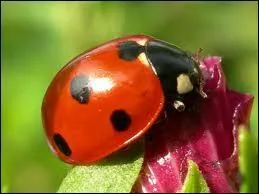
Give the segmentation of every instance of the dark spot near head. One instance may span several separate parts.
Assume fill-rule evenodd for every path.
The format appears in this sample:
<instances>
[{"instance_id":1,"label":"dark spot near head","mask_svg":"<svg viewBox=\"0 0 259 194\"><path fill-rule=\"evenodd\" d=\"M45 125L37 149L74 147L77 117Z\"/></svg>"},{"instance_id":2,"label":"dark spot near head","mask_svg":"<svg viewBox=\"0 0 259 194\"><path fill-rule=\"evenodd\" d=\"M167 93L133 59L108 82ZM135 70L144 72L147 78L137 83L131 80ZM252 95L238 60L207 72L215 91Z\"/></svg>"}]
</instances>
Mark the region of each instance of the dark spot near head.
<instances>
[{"instance_id":1,"label":"dark spot near head","mask_svg":"<svg viewBox=\"0 0 259 194\"><path fill-rule=\"evenodd\" d=\"M130 126L131 122L131 117L123 110L114 110L110 118L111 120L111 122L114 128L118 131L123 131L125 130Z\"/></svg>"},{"instance_id":2,"label":"dark spot near head","mask_svg":"<svg viewBox=\"0 0 259 194\"><path fill-rule=\"evenodd\" d=\"M70 156L72 152L71 151L68 145L65 140L60 134L56 133L53 137L55 143L59 149L64 155L69 156Z\"/></svg>"},{"instance_id":3,"label":"dark spot near head","mask_svg":"<svg viewBox=\"0 0 259 194\"><path fill-rule=\"evenodd\" d=\"M141 52L144 52L144 46L139 45L137 42L133 41L127 41L119 43L118 47L119 57L124 60L129 61L133 60L137 58Z\"/></svg>"},{"instance_id":4,"label":"dark spot near head","mask_svg":"<svg viewBox=\"0 0 259 194\"><path fill-rule=\"evenodd\" d=\"M88 103L89 99L90 91L90 89L88 85L89 81L88 77L83 75L79 75L79 76L74 77L72 81L71 82L70 86L70 90L72 97L80 103L82 104L87 103Z\"/></svg>"},{"instance_id":5,"label":"dark spot near head","mask_svg":"<svg viewBox=\"0 0 259 194\"><path fill-rule=\"evenodd\" d=\"M177 92L177 78L179 74L188 74L188 72L193 71L194 65L193 61L190 56L188 56L186 52L175 46L158 40L152 40L147 42L146 49L146 55L148 59L160 81L164 92L165 98L168 100L174 96Z\"/></svg>"}]
</instances>

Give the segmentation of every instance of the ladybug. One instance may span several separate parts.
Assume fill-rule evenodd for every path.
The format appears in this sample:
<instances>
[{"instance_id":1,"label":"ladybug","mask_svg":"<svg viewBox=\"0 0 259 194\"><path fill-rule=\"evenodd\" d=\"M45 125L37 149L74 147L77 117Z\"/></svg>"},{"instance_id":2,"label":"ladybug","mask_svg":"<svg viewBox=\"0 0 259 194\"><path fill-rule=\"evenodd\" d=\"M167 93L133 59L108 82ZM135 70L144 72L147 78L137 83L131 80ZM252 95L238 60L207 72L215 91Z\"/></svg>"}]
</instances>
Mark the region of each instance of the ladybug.
<instances>
[{"instance_id":1,"label":"ladybug","mask_svg":"<svg viewBox=\"0 0 259 194\"><path fill-rule=\"evenodd\" d=\"M50 84L45 94L42 105L42 116L43 124L50 148L60 159L67 163L74 164L89 164L104 158L109 155L132 143L144 135L151 126L156 123L166 110L165 107L170 106L177 111L181 112L185 110L185 96L192 94L204 97L207 95L203 92L204 80L197 61L191 56L177 47L166 42L162 41L150 36L140 35L134 35L115 39L83 53L72 60L59 71Z\"/></svg>"}]
</instances>

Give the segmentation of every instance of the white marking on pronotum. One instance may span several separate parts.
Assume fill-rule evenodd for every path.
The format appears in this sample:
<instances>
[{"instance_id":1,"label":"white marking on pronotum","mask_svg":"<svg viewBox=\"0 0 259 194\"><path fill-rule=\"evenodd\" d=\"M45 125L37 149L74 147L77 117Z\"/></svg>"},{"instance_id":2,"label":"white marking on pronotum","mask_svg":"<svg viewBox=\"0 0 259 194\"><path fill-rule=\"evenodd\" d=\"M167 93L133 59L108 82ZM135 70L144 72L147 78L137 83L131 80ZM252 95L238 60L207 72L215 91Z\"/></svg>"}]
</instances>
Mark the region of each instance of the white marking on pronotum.
<instances>
[{"instance_id":1,"label":"white marking on pronotum","mask_svg":"<svg viewBox=\"0 0 259 194\"><path fill-rule=\"evenodd\" d=\"M139 54L138 58L140 61L142 63L147 66L149 66L150 65L147 58L145 53L143 52Z\"/></svg>"},{"instance_id":2,"label":"white marking on pronotum","mask_svg":"<svg viewBox=\"0 0 259 194\"><path fill-rule=\"evenodd\" d=\"M142 40L138 40L137 43L142 46L146 46L145 45L148 40L146 39L140 39Z\"/></svg>"},{"instance_id":3,"label":"white marking on pronotum","mask_svg":"<svg viewBox=\"0 0 259 194\"><path fill-rule=\"evenodd\" d=\"M157 73L154 67L150 64L148 59L145 53L143 52L139 54L138 58L142 64L143 63L145 66L150 67L151 67L151 68L156 75L157 75Z\"/></svg>"},{"instance_id":4,"label":"white marking on pronotum","mask_svg":"<svg viewBox=\"0 0 259 194\"><path fill-rule=\"evenodd\" d=\"M141 62L148 67L152 67L151 68L156 75L157 75L157 73L154 67L150 64L145 52L143 52L139 54L138 58L140 61ZM145 46L148 41L147 39L140 39L142 40L138 40L137 43L142 46Z\"/></svg>"},{"instance_id":5,"label":"white marking on pronotum","mask_svg":"<svg viewBox=\"0 0 259 194\"><path fill-rule=\"evenodd\" d=\"M188 75L184 74L180 74L177 78L177 92L180 94L184 94L189 92L193 90L193 86L190 79Z\"/></svg>"}]
</instances>

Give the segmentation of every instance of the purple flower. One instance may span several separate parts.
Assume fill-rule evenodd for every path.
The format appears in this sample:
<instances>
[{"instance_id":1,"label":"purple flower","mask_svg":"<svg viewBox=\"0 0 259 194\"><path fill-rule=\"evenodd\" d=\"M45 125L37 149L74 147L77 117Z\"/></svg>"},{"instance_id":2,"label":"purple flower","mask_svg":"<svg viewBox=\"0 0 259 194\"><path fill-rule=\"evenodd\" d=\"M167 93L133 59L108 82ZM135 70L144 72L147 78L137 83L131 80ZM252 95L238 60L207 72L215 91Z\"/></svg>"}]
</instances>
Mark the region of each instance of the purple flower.
<instances>
[{"instance_id":1,"label":"purple flower","mask_svg":"<svg viewBox=\"0 0 259 194\"><path fill-rule=\"evenodd\" d=\"M188 112L178 113L172 112L168 113L166 122L162 124L153 127L146 138L146 143L144 163L141 172L132 192L180 192L187 173L187 162L190 158L198 165L201 172L208 185L210 192L238 192L239 188L240 180L238 165L238 147L237 143L238 133L238 127L240 124L249 125L250 112L253 104L253 96L233 91L227 88L224 74L221 67L221 57L213 56L204 59L200 64L205 80L204 92L209 96L205 99L195 99L197 110L193 112Z\"/></svg>"}]
</instances>

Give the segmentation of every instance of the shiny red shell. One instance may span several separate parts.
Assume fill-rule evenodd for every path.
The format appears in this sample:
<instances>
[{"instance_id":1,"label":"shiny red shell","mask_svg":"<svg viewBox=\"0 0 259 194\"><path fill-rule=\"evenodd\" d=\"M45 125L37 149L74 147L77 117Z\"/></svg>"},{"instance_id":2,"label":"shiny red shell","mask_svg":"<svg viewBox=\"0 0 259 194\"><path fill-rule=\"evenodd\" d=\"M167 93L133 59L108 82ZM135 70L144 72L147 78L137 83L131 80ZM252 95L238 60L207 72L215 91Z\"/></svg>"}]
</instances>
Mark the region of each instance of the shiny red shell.
<instances>
[{"instance_id":1,"label":"shiny red shell","mask_svg":"<svg viewBox=\"0 0 259 194\"><path fill-rule=\"evenodd\" d=\"M75 164L86 164L94 162L107 156L130 144L141 137L155 122L163 109L164 103L164 97L160 82L150 66L142 62L138 58L132 61L127 61L120 58L118 54L118 43L125 41L132 40L142 44L151 39L149 36L137 35L139 36L130 36L110 41L104 44L82 54L74 59L58 72L49 86L45 95L42 106L42 114L43 124L49 145L54 153L65 162ZM70 84L74 77L80 75L86 75L89 79L90 94L88 103L81 104L71 97ZM128 128L123 131L116 130L111 123L111 115L114 110L125 110L130 117L131 122ZM70 149L70 153L66 155L60 149L54 139L54 134L59 134Z\"/></svg>"}]
</instances>

